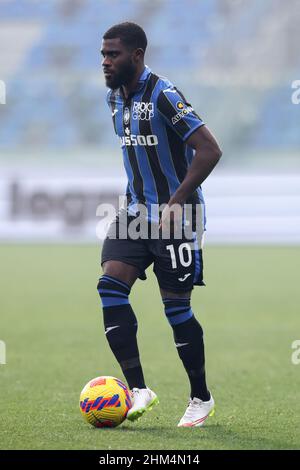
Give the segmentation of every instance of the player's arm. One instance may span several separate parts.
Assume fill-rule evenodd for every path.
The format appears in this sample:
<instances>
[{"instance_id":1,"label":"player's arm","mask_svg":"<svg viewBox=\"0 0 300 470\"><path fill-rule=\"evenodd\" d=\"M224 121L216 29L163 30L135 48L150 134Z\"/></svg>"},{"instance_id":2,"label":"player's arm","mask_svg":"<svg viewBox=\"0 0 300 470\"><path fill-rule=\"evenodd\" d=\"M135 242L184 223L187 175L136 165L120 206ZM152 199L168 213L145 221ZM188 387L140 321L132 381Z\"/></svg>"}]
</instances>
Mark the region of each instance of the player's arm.
<instances>
[{"instance_id":1,"label":"player's arm","mask_svg":"<svg viewBox=\"0 0 300 470\"><path fill-rule=\"evenodd\" d=\"M169 87L161 91L158 96L157 103L157 108L166 124L178 134L182 141L195 150L195 154L184 179L176 191L170 199L168 205L177 203L183 205L196 189L207 177L213 169L221 157L222 153L216 140L201 118L194 110L190 103L188 103L184 96L174 87Z\"/></svg>"},{"instance_id":2,"label":"player's arm","mask_svg":"<svg viewBox=\"0 0 300 470\"><path fill-rule=\"evenodd\" d=\"M181 93L174 86L161 91L158 97L157 104L157 108L167 125L173 129L178 134L181 139L195 150L195 154L184 179L176 191L171 197L161 216L161 226L172 222L181 221L182 211L182 206L186 201L209 175L219 160L222 154L221 150L214 137L205 125L201 118L194 110Z\"/></svg>"},{"instance_id":3,"label":"player's arm","mask_svg":"<svg viewBox=\"0 0 300 470\"><path fill-rule=\"evenodd\" d=\"M218 162L222 154L222 152L215 138L206 126L204 125L197 128L185 142L195 150L195 155L184 179L176 191L172 196L168 204L169 206L173 204L184 204L188 198L192 195L198 186L206 179Z\"/></svg>"}]
</instances>

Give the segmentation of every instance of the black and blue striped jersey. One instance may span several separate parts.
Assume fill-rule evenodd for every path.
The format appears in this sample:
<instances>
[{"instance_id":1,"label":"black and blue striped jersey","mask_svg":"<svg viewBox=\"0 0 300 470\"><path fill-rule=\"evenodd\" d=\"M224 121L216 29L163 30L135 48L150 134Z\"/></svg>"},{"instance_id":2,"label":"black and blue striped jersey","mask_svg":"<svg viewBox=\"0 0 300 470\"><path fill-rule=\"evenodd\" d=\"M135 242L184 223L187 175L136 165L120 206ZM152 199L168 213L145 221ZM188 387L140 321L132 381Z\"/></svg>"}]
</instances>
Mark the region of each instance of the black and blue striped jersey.
<instances>
[{"instance_id":1,"label":"black and blue striped jersey","mask_svg":"<svg viewBox=\"0 0 300 470\"><path fill-rule=\"evenodd\" d=\"M151 72L150 68L146 66L140 78L135 92L126 99L120 89L108 91L107 101L112 113L113 122L116 135L119 137L123 154L123 159L128 181L126 193L128 201L128 211L131 215L136 213L137 204L146 204L150 220L157 221L157 213L151 208L168 202L185 177L194 155L194 150L185 143L189 136L204 123L178 89L167 79ZM185 202L193 204L203 204L204 225L205 227L205 209L202 191L200 186L191 197Z\"/></svg>"}]
</instances>

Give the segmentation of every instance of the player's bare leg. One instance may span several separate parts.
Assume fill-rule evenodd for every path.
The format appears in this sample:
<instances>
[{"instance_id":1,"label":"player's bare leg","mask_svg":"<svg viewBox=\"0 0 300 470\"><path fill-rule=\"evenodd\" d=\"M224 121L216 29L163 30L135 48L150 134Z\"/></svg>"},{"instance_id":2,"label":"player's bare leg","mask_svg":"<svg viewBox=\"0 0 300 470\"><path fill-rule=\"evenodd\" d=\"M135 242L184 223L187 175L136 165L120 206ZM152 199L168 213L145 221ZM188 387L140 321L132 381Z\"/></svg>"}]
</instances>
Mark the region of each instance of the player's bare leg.
<instances>
[{"instance_id":1,"label":"player's bare leg","mask_svg":"<svg viewBox=\"0 0 300 470\"><path fill-rule=\"evenodd\" d=\"M191 291L182 293L176 293L160 289L162 298L165 306L165 312L168 320L172 328L176 347L180 358L182 361L189 378L191 389L189 404L185 413L178 425L185 427L202 426L207 418L214 413L214 400L207 388L205 374L205 361L203 335L202 327L194 316L190 306Z\"/></svg>"},{"instance_id":2,"label":"player's bare leg","mask_svg":"<svg viewBox=\"0 0 300 470\"><path fill-rule=\"evenodd\" d=\"M134 266L125 263L120 261L112 260L110 261L106 261L103 265L103 271L104 275L106 275L114 277L125 283L131 287L137 279L139 274L139 269Z\"/></svg>"}]
</instances>

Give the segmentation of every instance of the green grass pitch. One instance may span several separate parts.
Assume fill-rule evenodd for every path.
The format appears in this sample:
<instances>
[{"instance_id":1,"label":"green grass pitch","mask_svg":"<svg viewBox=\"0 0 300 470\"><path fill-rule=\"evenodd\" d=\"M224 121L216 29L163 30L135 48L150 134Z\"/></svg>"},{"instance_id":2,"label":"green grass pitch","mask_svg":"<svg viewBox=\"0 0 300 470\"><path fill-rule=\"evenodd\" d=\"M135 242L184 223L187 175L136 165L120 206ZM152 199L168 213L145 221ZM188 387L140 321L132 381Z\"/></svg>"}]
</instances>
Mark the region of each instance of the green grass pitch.
<instances>
[{"instance_id":1,"label":"green grass pitch","mask_svg":"<svg viewBox=\"0 0 300 470\"><path fill-rule=\"evenodd\" d=\"M124 378L106 343L96 285L99 272L100 249L96 246L2 246L0 250L1 288L0 339L6 342L7 364L0 367L0 449L188 449L300 449L300 366L292 363L292 342L300 337L299 309L300 301L299 274L300 247L206 247L204 255L206 287L194 289L192 307L205 332L207 377L216 402L216 415L208 420L204 428L182 429L175 427L186 408L189 390L186 377L174 345L171 330L165 318L157 286L151 268L146 282L138 281L131 294L131 302L139 320L139 345L147 383L159 396L161 404L136 423L124 422L118 429L94 429L82 420L78 404L80 391L88 380L99 375L113 375Z\"/></svg>"}]
</instances>

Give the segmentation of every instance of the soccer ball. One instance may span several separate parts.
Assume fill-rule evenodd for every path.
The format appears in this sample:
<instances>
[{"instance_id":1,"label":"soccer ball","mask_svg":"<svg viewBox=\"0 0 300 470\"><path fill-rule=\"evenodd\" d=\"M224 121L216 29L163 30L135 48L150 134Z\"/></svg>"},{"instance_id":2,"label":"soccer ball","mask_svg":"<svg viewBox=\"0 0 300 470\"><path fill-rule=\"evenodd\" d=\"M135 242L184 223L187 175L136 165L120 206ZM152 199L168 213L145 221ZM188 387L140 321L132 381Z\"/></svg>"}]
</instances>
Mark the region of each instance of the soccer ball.
<instances>
[{"instance_id":1,"label":"soccer ball","mask_svg":"<svg viewBox=\"0 0 300 470\"><path fill-rule=\"evenodd\" d=\"M80 410L85 420L92 425L99 428L108 427L115 427L119 425L125 420L128 411L132 405L129 391L126 385L120 380L114 377L108 376L102 376L93 379L86 384L80 395Z\"/></svg>"}]
</instances>

